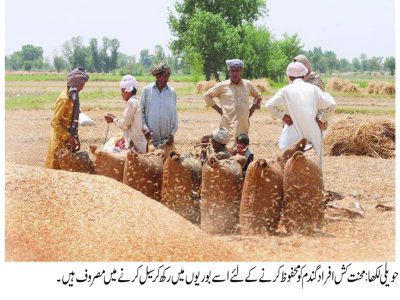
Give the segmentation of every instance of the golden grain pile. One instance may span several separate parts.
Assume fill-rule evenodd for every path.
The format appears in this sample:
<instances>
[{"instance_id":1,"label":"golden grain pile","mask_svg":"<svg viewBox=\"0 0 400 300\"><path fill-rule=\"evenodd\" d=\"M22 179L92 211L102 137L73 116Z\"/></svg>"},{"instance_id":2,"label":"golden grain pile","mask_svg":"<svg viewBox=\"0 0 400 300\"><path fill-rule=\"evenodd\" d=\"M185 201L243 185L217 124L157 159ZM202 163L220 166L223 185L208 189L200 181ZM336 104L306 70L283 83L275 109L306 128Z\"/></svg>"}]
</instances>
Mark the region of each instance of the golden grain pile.
<instances>
[{"instance_id":1,"label":"golden grain pile","mask_svg":"<svg viewBox=\"0 0 400 300\"><path fill-rule=\"evenodd\" d=\"M107 177L53 170L15 164L6 164L5 242L5 256L7 261L231 261L242 260L225 243L207 235L198 228L161 204L126 186Z\"/></svg>"},{"instance_id":2,"label":"golden grain pile","mask_svg":"<svg viewBox=\"0 0 400 300\"><path fill-rule=\"evenodd\" d=\"M391 95L395 94L395 85L394 83L382 82L372 82L368 84L367 91L370 94Z\"/></svg>"},{"instance_id":3,"label":"golden grain pile","mask_svg":"<svg viewBox=\"0 0 400 300\"><path fill-rule=\"evenodd\" d=\"M324 142L326 149L331 156L348 155L364 155L373 157L388 158L394 157L395 153L395 125L392 121L386 120L382 120L366 121L360 118L348 116L330 125L325 137Z\"/></svg>"}]
</instances>

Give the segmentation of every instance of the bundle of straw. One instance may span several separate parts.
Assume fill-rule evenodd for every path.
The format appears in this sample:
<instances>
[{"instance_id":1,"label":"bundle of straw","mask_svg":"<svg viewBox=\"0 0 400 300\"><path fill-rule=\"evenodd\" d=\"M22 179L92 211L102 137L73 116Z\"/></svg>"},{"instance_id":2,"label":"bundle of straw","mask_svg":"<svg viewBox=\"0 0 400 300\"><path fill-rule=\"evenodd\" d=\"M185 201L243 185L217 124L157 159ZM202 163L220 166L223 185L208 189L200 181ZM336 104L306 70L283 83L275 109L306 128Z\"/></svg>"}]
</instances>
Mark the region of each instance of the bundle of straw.
<instances>
[{"instance_id":1,"label":"bundle of straw","mask_svg":"<svg viewBox=\"0 0 400 300\"><path fill-rule=\"evenodd\" d=\"M324 143L328 151L330 156L351 155L363 155L372 157L391 158L395 156L395 124L388 120L366 121L352 117L348 117L334 123L330 126L325 138Z\"/></svg>"}]
</instances>

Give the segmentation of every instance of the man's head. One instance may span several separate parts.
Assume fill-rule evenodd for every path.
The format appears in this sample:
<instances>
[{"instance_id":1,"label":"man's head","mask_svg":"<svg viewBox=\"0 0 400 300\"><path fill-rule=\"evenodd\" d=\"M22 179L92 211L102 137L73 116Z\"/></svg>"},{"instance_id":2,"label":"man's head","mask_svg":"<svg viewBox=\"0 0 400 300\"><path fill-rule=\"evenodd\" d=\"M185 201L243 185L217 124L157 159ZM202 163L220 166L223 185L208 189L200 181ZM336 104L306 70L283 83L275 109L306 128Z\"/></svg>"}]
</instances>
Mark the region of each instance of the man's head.
<instances>
[{"instance_id":1,"label":"man's head","mask_svg":"<svg viewBox=\"0 0 400 300\"><path fill-rule=\"evenodd\" d=\"M85 83L89 80L89 76L84 68L80 66L70 72L67 79L67 86L70 88L75 88L79 91L81 91L84 87Z\"/></svg>"},{"instance_id":2,"label":"man's head","mask_svg":"<svg viewBox=\"0 0 400 300\"><path fill-rule=\"evenodd\" d=\"M249 137L245 134L243 133L239 135L236 140L236 148L239 150L244 150L247 146L248 148L249 142Z\"/></svg>"},{"instance_id":3,"label":"man's head","mask_svg":"<svg viewBox=\"0 0 400 300\"><path fill-rule=\"evenodd\" d=\"M132 96L136 95L137 89L137 80L132 76L128 74L123 77L120 83L121 92L122 98L126 101L128 101Z\"/></svg>"},{"instance_id":4,"label":"man's head","mask_svg":"<svg viewBox=\"0 0 400 300\"><path fill-rule=\"evenodd\" d=\"M226 144L228 144L230 140L228 130L222 127L213 131L211 138L211 143L213 148L215 152L218 152L224 148Z\"/></svg>"},{"instance_id":5,"label":"man's head","mask_svg":"<svg viewBox=\"0 0 400 300\"><path fill-rule=\"evenodd\" d=\"M155 65L154 65L151 71L151 74L156 77L156 79L157 83L163 86L164 85L168 82L171 71L170 67L165 63L159 63Z\"/></svg>"},{"instance_id":6,"label":"man's head","mask_svg":"<svg viewBox=\"0 0 400 300\"><path fill-rule=\"evenodd\" d=\"M293 62L289 64L287 68L287 74L289 78L289 80L293 82L295 79L300 78L304 78L305 74L306 76L308 72L308 70L302 63L298 62Z\"/></svg>"},{"instance_id":7,"label":"man's head","mask_svg":"<svg viewBox=\"0 0 400 300\"><path fill-rule=\"evenodd\" d=\"M231 60L226 60L226 64L228 68L229 72L229 76L230 80L234 83L239 83L241 79L241 75L244 64L243 61L242 61L238 59L233 59Z\"/></svg>"}]
</instances>

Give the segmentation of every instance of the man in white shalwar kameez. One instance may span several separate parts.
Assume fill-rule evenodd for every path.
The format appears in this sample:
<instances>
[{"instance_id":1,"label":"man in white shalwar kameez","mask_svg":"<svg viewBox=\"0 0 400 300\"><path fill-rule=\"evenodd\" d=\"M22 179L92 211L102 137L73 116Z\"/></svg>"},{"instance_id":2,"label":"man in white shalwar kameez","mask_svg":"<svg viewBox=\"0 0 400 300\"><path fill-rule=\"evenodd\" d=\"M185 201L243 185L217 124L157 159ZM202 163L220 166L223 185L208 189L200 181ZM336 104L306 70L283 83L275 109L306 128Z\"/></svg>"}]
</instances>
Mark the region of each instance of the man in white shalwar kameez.
<instances>
[{"instance_id":1,"label":"man in white shalwar kameez","mask_svg":"<svg viewBox=\"0 0 400 300\"><path fill-rule=\"evenodd\" d=\"M135 78L131 75L127 75L122 78L120 83L121 93L122 97L126 103L125 109L123 113L123 118L118 118L112 114L107 114L105 117L107 123L114 123L117 127L121 128L123 132L123 136L125 140L125 148L128 149L134 148L138 153L146 153L146 149L147 143L145 136L142 130L142 113L140 108L140 104L139 100L135 97L137 90L137 82Z\"/></svg>"},{"instance_id":2,"label":"man in white shalwar kameez","mask_svg":"<svg viewBox=\"0 0 400 300\"><path fill-rule=\"evenodd\" d=\"M303 81L304 76L307 74L308 70L304 65L298 62L293 62L288 65L287 70L287 74L292 83L279 90L273 97L266 102L265 106L271 114L274 119L278 118L283 120L285 124L280 137L279 143L279 147L284 150L290 147L304 137L310 142L316 151L320 166L322 167L322 129L336 108L336 104L333 97L319 88L309 83ZM322 111L322 114L318 114L318 110Z\"/></svg>"}]
</instances>

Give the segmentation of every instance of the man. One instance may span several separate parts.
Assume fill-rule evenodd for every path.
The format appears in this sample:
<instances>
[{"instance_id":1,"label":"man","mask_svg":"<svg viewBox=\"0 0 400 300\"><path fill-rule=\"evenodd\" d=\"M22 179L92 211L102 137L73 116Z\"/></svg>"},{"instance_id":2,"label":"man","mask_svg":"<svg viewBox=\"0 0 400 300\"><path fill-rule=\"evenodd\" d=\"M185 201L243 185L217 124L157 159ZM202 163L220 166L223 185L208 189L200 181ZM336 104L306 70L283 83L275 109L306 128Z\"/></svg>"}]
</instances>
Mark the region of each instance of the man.
<instances>
[{"instance_id":1,"label":"man","mask_svg":"<svg viewBox=\"0 0 400 300\"><path fill-rule=\"evenodd\" d=\"M169 67L164 63L159 63L152 68L151 74L156 77L156 81L153 83L144 87L141 97L141 106L143 126L143 132L148 141L152 140L152 145L156 148L164 149L167 155L174 148L174 135L176 134L178 127L178 122L176 98L176 94L175 89L167 85L171 71Z\"/></svg>"},{"instance_id":2,"label":"man","mask_svg":"<svg viewBox=\"0 0 400 300\"><path fill-rule=\"evenodd\" d=\"M48 168L55 169L59 169L59 165L57 160L56 155L59 150L64 148L71 149L80 149L80 143L78 138L70 133L70 129L73 122L73 118L74 104L79 105L79 100L73 96L74 93L78 93L83 89L85 84L90 77L82 67L78 67L71 72L68 76L66 89L62 91L57 100L51 122L51 127L52 127L49 147L45 165Z\"/></svg>"},{"instance_id":3,"label":"man","mask_svg":"<svg viewBox=\"0 0 400 300\"><path fill-rule=\"evenodd\" d=\"M254 85L249 80L241 79L242 70L244 65L242 61L238 59L231 60L227 60L226 63L229 70L229 79L219 83L209 90L203 95L206 106L210 106L221 115L220 127L227 128L232 141L235 141L238 136L242 133L248 134L249 128L249 119L256 109L260 109L262 98ZM249 110L249 96L254 98L253 104ZM220 101L220 106L218 106L212 98L217 97Z\"/></svg>"},{"instance_id":4,"label":"man","mask_svg":"<svg viewBox=\"0 0 400 300\"><path fill-rule=\"evenodd\" d=\"M123 118L119 119L114 115L109 113L104 117L107 123L113 123L123 130L124 144L125 149L133 149L140 153L145 153L147 144L142 129L142 115L139 102L136 98L137 88L137 80L132 75L125 75L122 79L120 83L121 94L123 99L127 104L123 113Z\"/></svg>"},{"instance_id":5,"label":"man","mask_svg":"<svg viewBox=\"0 0 400 300\"><path fill-rule=\"evenodd\" d=\"M287 75L292 83L279 90L272 98L267 101L265 105L271 114L273 118L279 118L283 120L285 124L280 138L279 145L281 149L285 150L297 142L304 137L311 142L317 153L320 165L322 168L322 131L326 122L337 106L333 97L316 86L303 81L304 77L309 71L301 62L293 62L288 65L287 70ZM323 114L318 114L319 109Z\"/></svg>"},{"instance_id":6,"label":"man","mask_svg":"<svg viewBox=\"0 0 400 300\"><path fill-rule=\"evenodd\" d=\"M228 132L226 128L221 128L214 130L212 134L211 135L203 136L202 139L202 143L208 143L211 138L211 145L214 152L218 159L227 159L231 157L232 155L229 151L226 146L229 142L230 141L230 137ZM200 157L202 164L208 159L207 151L208 149L203 147Z\"/></svg>"}]
</instances>

